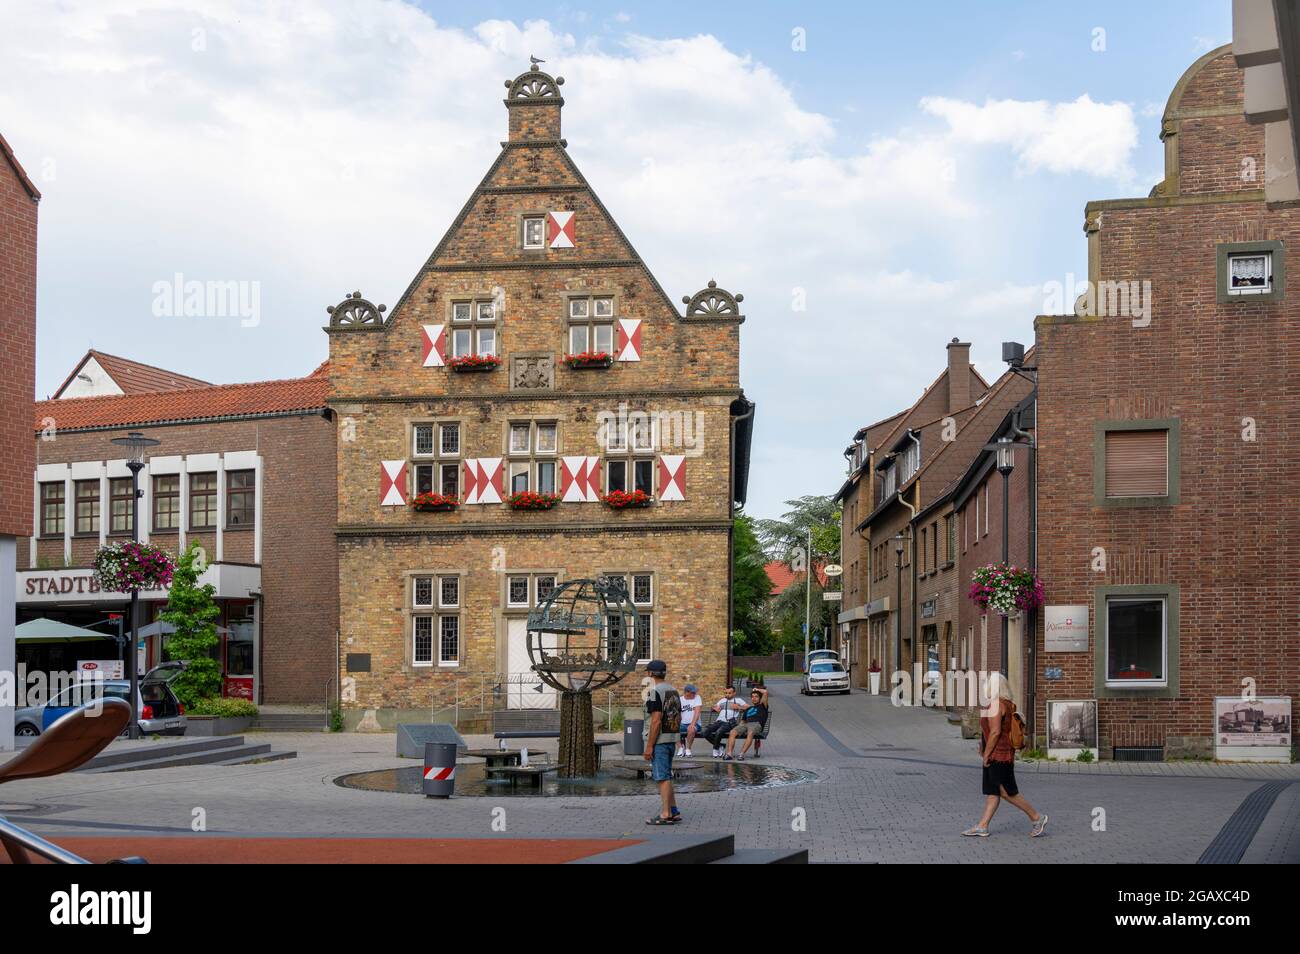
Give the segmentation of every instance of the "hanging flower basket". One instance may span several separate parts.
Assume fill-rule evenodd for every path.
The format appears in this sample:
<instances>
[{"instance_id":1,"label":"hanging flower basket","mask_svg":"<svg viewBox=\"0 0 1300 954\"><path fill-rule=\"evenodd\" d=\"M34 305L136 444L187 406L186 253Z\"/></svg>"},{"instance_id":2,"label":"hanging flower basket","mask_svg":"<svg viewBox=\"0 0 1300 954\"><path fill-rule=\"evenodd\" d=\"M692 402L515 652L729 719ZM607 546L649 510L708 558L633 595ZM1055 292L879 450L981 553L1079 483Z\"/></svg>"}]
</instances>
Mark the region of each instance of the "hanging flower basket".
<instances>
[{"instance_id":1,"label":"hanging flower basket","mask_svg":"<svg viewBox=\"0 0 1300 954\"><path fill-rule=\"evenodd\" d=\"M453 495L445 495L429 492L424 492L416 496L412 501L412 508L417 512L447 512L456 510L460 503L457 497Z\"/></svg>"},{"instance_id":2,"label":"hanging flower basket","mask_svg":"<svg viewBox=\"0 0 1300 954\"><path fill-rule=\"evenodd\" d=\"M584 352L564 355L562 361L572 369L604 369L612 366L613 358L609 352L601 351L584 351Z\"/></svg>"},{"instance_id":3,"label":"hanging flower basket","mask_svg":"<svg viewBox=\"0 0 1300 954\"><path fill-rule=\"evenodd\" d=\"M611 509L620 510L649 507L653 499L645 492L640 490L628 491L613 491L599 498Z\"/></svg>"},{"instance_id":4,"label":"hanging flower basket","mask_svg":"<svg viewBox=\"0 0 1300 954\"><path fill-rule=\"evenodd\" d=\"M164 589L171 584L175 565L174 561L164 550L152 544L127 541L101 547L96 553L93 576L95 581L102 590L110 592L128 592L132 590L149 590Z\"/></svg>"},{"instance_id":5,"label":"hanging flower basket","mask_svg":"<svg viewBox=\"0 0 1300 954\"><path fill-rule=\"evenodd\" d=\"M464 355L447 359L446 364L451 370L459 372L479 372L492 371L502 363L502 359L494 355Z\"/></svg>"},{"instance_id":6,"label":"hanging flower basket","mask_svg":"<svg viewBox=\"0 0 1300 954\"><path fill-rule=\"evenodd\" d=\"M507 502L511 510L528 511L543 511L552 509L561 498L556 494L522 491L510 495Z\"/></svg>"},{"instance_id":7,"label":"hanging flower basket","mask_svg":"<svg viewBox=\"0 0 1300 954\"><path fill-rule=\"evenodd\" d=\"M1034 611L1044 604L1044 590L1042 582L1033 570L1004 564L990 564L974 570L968 597L983 609L991 609L1000 615L1007 616Z\"/></svg>"}]
</instances>

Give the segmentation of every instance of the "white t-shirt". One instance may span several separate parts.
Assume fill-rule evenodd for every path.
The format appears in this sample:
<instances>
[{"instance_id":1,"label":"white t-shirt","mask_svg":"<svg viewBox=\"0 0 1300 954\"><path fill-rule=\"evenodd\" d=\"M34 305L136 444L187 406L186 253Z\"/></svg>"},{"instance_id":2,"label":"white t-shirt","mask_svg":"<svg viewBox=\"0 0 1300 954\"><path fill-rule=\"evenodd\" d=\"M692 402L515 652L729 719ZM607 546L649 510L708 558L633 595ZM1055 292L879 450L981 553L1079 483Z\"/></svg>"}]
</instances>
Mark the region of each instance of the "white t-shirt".
<instances>
[{"instance_id":1,"label":"white t-shirt","mask_svg":"<svg viewBox=\"0 0 1300 954\"><path fill-rule=\"evenodd\" d=\"M729 700L724 697L719 700L716 706L718 713L718 721L737 721L749 704L738 696Z\"/></svg>"},{"instance_id":2,"label":"white t-shirt","mask_svg":"<svg viewBox=\"0 0 1300 954\"><path fill-rule=\"evenodd\" d=\"M698 722L703 702L701 694L696 693L694 698L689 698L684 694L679 697L682 711L681 728L683 732L694 723Z\"/></svg>"}]
</instances>

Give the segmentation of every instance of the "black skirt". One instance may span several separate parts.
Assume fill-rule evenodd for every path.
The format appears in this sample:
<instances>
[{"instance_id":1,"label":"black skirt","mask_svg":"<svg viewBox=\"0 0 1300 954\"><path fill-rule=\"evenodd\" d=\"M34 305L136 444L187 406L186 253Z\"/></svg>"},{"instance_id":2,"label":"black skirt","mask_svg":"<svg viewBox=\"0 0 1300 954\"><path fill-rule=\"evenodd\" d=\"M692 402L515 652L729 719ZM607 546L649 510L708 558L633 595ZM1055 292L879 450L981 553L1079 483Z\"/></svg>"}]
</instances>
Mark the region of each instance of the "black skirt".
<instances>
[{"instance_id":1,"label":"black skirt","mask_svg":"<svg viewBox=\"0 0 1300 954\"><path fill-rule=\"evenodd\" d=\"M992 761L983 768L982 792L985 796L1015 796L1019 794L1014 772L1014 762L1006 762Z\"/></svg>"}]
</instances>

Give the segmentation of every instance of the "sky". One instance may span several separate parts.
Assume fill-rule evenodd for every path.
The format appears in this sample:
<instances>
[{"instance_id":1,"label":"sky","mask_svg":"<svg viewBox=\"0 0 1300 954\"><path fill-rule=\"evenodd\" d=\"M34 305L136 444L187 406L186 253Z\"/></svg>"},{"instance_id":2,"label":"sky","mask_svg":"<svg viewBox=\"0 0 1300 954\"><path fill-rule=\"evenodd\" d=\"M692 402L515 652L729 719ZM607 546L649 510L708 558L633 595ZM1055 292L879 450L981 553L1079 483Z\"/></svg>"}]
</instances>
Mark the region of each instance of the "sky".
<instances>
[{"instance_id":1,"label":"sky","mask_svg":"<svg viewBox=\"0 0 1300 954\"><path fill-rule=\"evenodd\" d=\"M1051 288L1087 274L1082 211L1087 200L1145 195L1163 177L1159 119L1173 85L1195 58L1231 39L1230 0L936 3L466 3L323 0L0 0L0 129L41 191L38 267L37 398L50 396L89 346L218 383L303 376L327 356L326 309L352 290L394 305L497 154L507 126L502 87L536 55L566 78L564 128L570 154L674 301L709 282L745 295L740 379L757 406L748 512L775 517L789 498L835 492L846 473L842 452L858 428L908 407L943 367L952 337L972 342L972 360L989 381L999 374L1001 341L1032 342L1032 318L1047 309ZM238 282L246 305L223 318L170 314L157 289L183 281Z\"/></svg>"}]
</instances>

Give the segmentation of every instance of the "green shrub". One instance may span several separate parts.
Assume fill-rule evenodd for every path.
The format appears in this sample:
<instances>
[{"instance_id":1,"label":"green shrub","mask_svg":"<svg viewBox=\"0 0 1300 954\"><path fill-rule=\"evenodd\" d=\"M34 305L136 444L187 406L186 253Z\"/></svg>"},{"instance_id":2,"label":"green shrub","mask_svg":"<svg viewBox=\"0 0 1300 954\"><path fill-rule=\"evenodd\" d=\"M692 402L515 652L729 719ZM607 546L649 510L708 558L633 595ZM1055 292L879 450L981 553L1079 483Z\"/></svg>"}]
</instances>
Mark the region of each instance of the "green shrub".
<instances>
[{"instance_id":1,"label":"green shrub","mask_svg":"<svg viewBox=\"0 0 1300 954\"><path fill-rule=\"evenodd\" d=\"M206 697L198 701L188 710L189 714L196 715L213 716L225 718L255 718L258 714L258 707L250 701L244 699L213 697Z\"/></svg>"},{"instance_id":2,"label":"green shrub","mask_svg":"<svg viewBox=\"0 0 1300 954\"><path fill-rule=\"evenodd\" d=\"M330 710L328 728L330 732L340 732L344 731L344 722L341 710L337 705Z\"/></svg>"},{"instance_id":3,"label":"green shrub","mask_svg":"<svg viewBox=\"0 0 1300 954\"><path fill-rule=\"evenodd\" d=\"M1094 761L1094 753L1089 749L1084 748L1076 757L1076 761L1082 763L1090 763Z\"/></svg>"}]
</instances>

